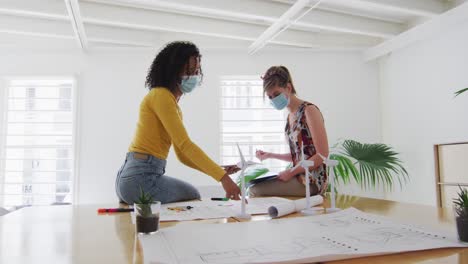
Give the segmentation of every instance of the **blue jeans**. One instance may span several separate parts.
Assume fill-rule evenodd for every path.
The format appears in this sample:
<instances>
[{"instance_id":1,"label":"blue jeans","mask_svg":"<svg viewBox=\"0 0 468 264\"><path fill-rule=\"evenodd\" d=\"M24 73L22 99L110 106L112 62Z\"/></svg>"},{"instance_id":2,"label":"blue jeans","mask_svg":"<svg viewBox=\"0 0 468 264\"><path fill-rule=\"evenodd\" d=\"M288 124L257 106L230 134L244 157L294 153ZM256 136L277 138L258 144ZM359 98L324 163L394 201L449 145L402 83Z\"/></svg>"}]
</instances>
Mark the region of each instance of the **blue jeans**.
<instances>
[{"instance_id":1,"label":"blue jeans","mask_svg":"<svg viewBox=\"0 0 468 264\"><path fill-rule=\"evenodd\" d=\"M115 186L117 195L120 200L128 204L132 204L136 202L140 193L140 187L147 193L151 194L155 200L167 203L188 200L199 199L200 195L197 189L189 183L175 178L164 175L166 165L166 161L162 160L150 155L142 155L138 153L131 152L126 154L126 160L118 172ZM145 156L148 158L141 158Z\"/></svg>"}]
</instances>

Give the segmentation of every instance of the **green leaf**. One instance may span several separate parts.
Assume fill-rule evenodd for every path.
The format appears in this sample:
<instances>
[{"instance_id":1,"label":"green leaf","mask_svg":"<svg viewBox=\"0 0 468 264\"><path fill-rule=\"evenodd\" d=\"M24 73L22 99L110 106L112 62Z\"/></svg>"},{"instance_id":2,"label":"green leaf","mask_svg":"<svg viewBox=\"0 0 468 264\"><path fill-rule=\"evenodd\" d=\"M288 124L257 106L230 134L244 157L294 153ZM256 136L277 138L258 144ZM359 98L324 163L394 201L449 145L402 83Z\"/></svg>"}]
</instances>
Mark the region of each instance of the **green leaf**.
<instances>
[{"instance_id":1,"label":"green leaf","mask_svg":"<svg viewBox=\"0 0 468 264\"><path fill-rule=\"evenodd\" d=\"M150 193L146 193L141 186L139 186L140 192L140 194L136 202L138 204L150 204L154 202L154 200L151 194Z\"/></svg>"},{"instance_id":2,"label":"green leaf","mask_svg":"<svg viewBox=\"0 0 468 264\"><path fill-rule=\"evenodd\" d=\"M392 191L396 180L402 187L402 182L408 181L408 174L401 161L398 157L398 153L388 146L384 144L363 144L353 140L345 140L340 147L340 153L331 155L332 159L338 160L340 164L337 167L335 171L337 178L342 180L346 184L351 176L364 189L376 188L378 186L382 186L387 190Z\"/></svg>"},{"instance_id":3,"label":"green leaf","mask_svg":"<svg viewBox=\"0 0 468 264\"><path fill-rule=\"evenodd\" d=\"M460 185L459 188L460 190L457 195L458 197L454 199L453 198L453 202L457 205L461 207L467 207L468 209L468 191L466 188L462 188Z\"/></svg>"},{"instance_id":4,"label":"green leaf","mask_svg":"<svg viewBox=\"0 0 468 264\"><path fill-rule=\"evenodd\" d=\"M248 182L269 172L270 171L266 168L254 168L252 169L248 169L245 173L245 184L247 185ZM240 189L241 181L241 177L238 177L237 180L237 184L239 187Z\"/></svg>"},{"instance_id":5,"label":"green leaf","mask_svg":"<svg viewBox=\"0 0 468 264\"><path fill-rule=\"evenodd\" d=\"M329 158L335 160L339 161L338 167L337 165L334 170L335 174L335 180L336 180L338 184L340 180L345 184L350 183L352 177L356 182L360 183L361 179L360 175L356 167L351 160L347 157L343 155L339 154L331 154Z\"/></svg>"},{"instance_id":6,"label":"green leaf","mask_svg":"<svg viewBox=\"0 0 468 264\"><path fill-rule=\"evenodd\" d=\"M455 93L455 97L456 97L465 92L468 91L468 88L465 88L460 90L456 92Z\"/></svg>"}]
</instances>

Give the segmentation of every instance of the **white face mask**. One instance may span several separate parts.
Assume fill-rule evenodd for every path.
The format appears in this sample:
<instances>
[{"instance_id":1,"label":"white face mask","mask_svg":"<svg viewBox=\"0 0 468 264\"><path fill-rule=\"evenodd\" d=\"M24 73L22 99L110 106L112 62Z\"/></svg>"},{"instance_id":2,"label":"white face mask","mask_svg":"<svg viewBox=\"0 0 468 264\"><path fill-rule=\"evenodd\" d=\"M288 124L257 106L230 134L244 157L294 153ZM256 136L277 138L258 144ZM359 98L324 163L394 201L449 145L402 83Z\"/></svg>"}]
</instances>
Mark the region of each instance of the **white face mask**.
<instances>
[{"instance_id":1,"label":"white face mask","mask_svg":"<svg viewBox=\"0 0 468 264\"><path fill-rule=\"evenodd\" d=\"M199 75L193 75L189 76L182 76L181 87L181 91L184 93L188 93L192 92L195 88L199 86L201 80L201 76Z\"/></svg>"},{"instance_id":2,"label":"white face mask","mask_svg":"<svg viewBox=\"0 0 468 264\"><path fill-rule=\"evenodd\" d=\"M270 102L273 107L278 110L281 110L288 106L290 102L290 99L287 97L286 97L285 93L281 93L274 98L272 98Z\"/></svg>"}]
</instances>

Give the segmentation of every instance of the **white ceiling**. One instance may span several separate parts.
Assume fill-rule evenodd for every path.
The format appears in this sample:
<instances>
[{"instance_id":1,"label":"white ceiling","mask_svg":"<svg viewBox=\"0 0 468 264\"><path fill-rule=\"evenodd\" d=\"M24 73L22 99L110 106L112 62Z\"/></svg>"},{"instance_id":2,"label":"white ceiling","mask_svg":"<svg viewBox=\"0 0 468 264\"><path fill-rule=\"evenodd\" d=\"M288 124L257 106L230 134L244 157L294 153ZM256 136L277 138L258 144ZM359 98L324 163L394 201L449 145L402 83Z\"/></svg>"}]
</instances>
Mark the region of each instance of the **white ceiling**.
<instances>
[{"instance_id":1,"label":"white ceiling","mask_svg":"<svg viewBox=\"0 0 468 264\"><path fill-rule=\"evenodd\" d=\"M252 53L260 51L264 47L273 47L320 50L364 50L393 39L412 28L434 19L466 1L456 0L284 0L0 0L0 49L11 47L19 48L58 47L81 48L85 50L100 47L158 47L164 43L174 40L190 40L205 48L232 48L243 49Z\"/></svg>"}]
</instances>

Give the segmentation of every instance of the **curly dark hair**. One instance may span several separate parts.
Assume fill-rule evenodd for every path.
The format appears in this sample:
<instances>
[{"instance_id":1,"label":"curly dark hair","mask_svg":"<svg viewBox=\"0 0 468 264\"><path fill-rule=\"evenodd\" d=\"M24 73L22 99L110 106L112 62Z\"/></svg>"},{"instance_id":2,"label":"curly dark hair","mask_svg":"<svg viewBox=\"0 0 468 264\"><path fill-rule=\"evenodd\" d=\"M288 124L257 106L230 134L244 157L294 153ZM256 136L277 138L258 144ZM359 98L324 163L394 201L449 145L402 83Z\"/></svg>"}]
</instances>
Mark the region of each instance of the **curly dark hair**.
<instances>
[{"instance_id":1,"label":"curly dark hair","mask_svg":"<svg viewBox=\"0 0 468 264\"><path fill-rule=\"evenodd\" d=\"M147 74L145 85L150 90L156 87L165 87L174 93L181 81L181 73L191 57L196 57L201 58L201 55L197 46L191 42L185 41L175 41L169 43L159 51L152 63ZM199 73L203 78L201 67Z\"/></svg>"}]
</instances>

